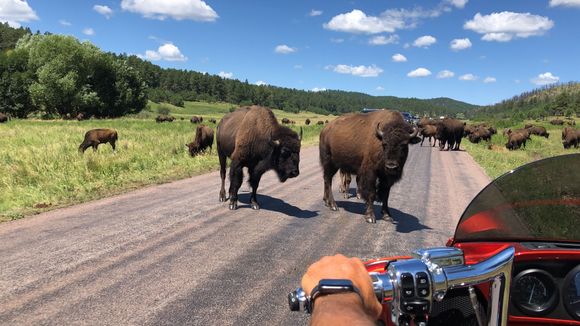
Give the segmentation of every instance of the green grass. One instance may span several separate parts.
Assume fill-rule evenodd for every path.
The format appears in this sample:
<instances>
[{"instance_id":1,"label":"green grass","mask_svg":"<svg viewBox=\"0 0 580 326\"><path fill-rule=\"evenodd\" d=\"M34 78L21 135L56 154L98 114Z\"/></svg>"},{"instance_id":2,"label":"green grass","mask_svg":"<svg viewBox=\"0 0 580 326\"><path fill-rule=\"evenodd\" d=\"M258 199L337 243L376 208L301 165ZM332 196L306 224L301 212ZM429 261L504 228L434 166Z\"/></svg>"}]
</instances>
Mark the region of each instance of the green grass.
<instances>
[{"instance_id":1,"label":"green grass","mask_svg":"<svg viewBox=\"0 0 580 326\"><path fill-rule=\"evenodd\" d=\"M527 141L525 149L510 151L506 149L507 137L502 135L503 129L498 129L498 134L494 135L490 144L483 142L476 144L472 144L464 137L461 146L469 152L476 162L480 164L489 176L493 179L522 165L533 161L548 157L572 153L578 153L579 149L564 149L562 144L561 135L563 126L552 126L548 121L543 122L528 121L526 122L545 127L550 134L548 139L541 137L532 135L532 141ZM516 128L523 128L525 122L511 127ZM491 149L488 148L491 144Z\"/></svg>"},{"instance_id":2,"label":"green grass","mask_svg":"<svg viewBox=\"0 0 580 326\"><path fill-rule=\"evenodd\" d=\"M150 117L146 119L127 118L111 120L66 121L14 120L0 126L0 200L0 221L12 220L34 213L109 196L147 185L171 181L219 169L215 144L212 152L191 159L184 144L193 141L196 126L187 120L178 119L172 123L157 123ZM82 156L77 151L86 131L94 128L112 128L118 131L117 153L113 153L110 144L101 144L97 152L89 149ZM198 115L219 118L232 106L224 104L213 105L194 103L186 103L187 115ZM304 126L303 146L316 144L322 126ZM311 116L331 118L308 113L294 115L296 121ZM292 125L293 130L299 131L300 125Z\"/></svg>"}]
</instances>

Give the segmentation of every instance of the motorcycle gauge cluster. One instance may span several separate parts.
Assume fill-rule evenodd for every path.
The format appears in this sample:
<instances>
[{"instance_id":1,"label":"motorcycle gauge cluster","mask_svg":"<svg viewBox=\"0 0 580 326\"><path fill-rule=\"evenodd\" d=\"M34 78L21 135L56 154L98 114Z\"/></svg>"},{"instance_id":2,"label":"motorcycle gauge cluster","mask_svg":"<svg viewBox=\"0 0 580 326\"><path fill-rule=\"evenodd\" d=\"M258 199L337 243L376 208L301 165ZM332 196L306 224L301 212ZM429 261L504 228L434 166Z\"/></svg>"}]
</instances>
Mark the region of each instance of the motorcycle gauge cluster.
<instances>
[{"instance_id":1,"label":"motorcycle gauge cluster","mask_svg":"<svg viewBox=\"0 0 580 326\"><path fill-rule=\"evenodd\" d=\"M580 264L567 275L564 282L563 292L563 298L565 307L568 313L575 319L580 321Z\"/></svg>"},{"instance_id":2,"label":"motorcycle gauge cluster","mask_svg":"<svg viewBox=\"0 0 580 326\"><path fill-rule=\"evenodd\" d=\"M551 275L542 270L536 269L529 269L521 272L513 279L512 290L512 302L521 312L527 315L539 316L547 314L556 307L558 300L558 289Z\"/></svg>"}]
</instances>

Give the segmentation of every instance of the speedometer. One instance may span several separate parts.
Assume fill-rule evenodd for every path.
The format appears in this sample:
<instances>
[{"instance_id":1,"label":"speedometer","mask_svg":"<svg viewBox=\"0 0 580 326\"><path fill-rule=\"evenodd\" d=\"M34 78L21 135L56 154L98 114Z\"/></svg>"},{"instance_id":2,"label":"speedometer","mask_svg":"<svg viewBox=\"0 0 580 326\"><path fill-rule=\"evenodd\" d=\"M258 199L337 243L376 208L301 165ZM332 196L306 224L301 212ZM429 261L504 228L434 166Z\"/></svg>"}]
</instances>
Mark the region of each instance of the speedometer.
<instances>
[{"instance_id":1,"label":"speedometer","mask_svg":"<svg viewBox=\"0 0 580 326\"><path fill-rule=\"evenodd\" d=\"M550 274L542 270L536 269L529 269L521 272L514 278L512 286L512 302L521 312L527 315L544 315L550 312L557 305L558 299L558 290Z\"/></svg>"},{"instance_id":2,"label":"speedometer","mask_svg":"<svg viewBox=\"0 0 580 326\"><path fill-rule=\"evenodd\" d=\"M563 294L563 299L565 307L569 314L576 320L580 320L580 264L567 275L564 281Z\"/></svg>"}]
</instances>

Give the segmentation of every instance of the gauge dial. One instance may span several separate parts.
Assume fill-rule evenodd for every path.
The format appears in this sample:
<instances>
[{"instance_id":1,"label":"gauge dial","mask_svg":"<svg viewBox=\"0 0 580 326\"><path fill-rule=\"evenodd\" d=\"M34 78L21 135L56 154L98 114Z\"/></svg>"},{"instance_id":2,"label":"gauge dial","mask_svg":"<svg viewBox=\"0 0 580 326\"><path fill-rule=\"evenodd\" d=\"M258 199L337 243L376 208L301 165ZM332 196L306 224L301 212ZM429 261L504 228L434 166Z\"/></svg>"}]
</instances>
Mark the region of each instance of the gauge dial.
<instances>
[{"instance_id":1,"label":"gauge dial","mask_svg":"<svg viewBox=\"0 0 580 326\"><path fill-rule=\"evenodd\" d=\"M564 281L563 294L563 299L566 309L571 316L576 320L580 320L580 265L579 265L571 271L566 277Z\"/></svg>"},{"instance_id":2,"label":"gauge dial","mask_svg":"<svg viewBox=\"0 0 580 326\"><path fill-rule=\"evenodd\" d=\"M514 279L512 287L512 301L517 308L523 313L529 315L544 315L551 311L556 305L558 300L557 289L551 276L547 272L536 269L530 269L519 273Z\"/></svg>"}]
</instances>

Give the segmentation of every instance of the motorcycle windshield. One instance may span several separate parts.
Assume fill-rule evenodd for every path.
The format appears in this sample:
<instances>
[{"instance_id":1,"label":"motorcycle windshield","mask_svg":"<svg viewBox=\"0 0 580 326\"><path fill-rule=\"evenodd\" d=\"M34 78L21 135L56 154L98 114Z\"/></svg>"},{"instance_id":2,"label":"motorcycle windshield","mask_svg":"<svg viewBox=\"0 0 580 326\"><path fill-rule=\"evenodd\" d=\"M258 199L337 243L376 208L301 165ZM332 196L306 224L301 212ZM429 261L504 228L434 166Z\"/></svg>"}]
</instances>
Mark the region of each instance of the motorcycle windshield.
<instances>
[{"instance_id":1,"label":"motorcycle windshield","mask_svg":"<svg viewBox=\"0 0 580 326\"><path fill-rule=\"evenodd\" d=\"M456 242L473 241L538 241L561 242L580 242L580 153L553 157L533 162L509 172L493 181L476 196L464 212L459 221L454 238Z\"/></svg>"}]
</instances>

